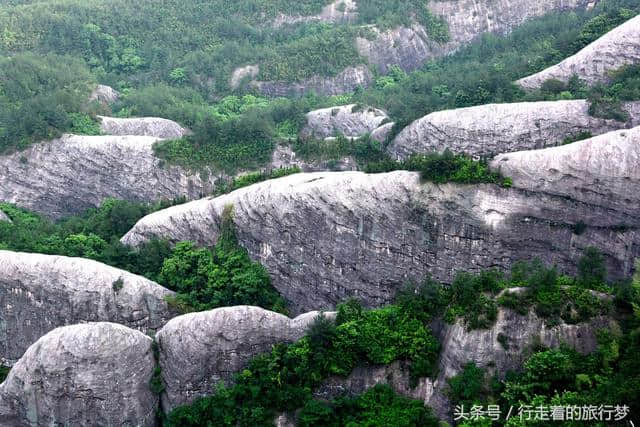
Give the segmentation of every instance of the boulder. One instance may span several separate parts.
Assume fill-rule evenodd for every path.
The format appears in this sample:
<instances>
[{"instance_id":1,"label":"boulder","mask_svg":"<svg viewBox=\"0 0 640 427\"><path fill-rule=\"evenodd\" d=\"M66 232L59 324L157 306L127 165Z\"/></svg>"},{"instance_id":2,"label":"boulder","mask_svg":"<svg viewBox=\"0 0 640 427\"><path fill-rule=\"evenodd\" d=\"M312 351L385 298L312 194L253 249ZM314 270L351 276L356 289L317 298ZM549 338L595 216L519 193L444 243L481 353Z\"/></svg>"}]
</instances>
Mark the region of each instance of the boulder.
<instances>
[{"instance_id":1,"label":"boulder","mask_svg":"<svg viewBox=\"0 0 640 427\"><path fill-rule=\"evenodd\" d=\"M325 139L323 138L342 136L356 138L363 136L370 133L380 126L388 117L384 111L369 107L353 104L349 105L339 106L311 111L306 116L306 126L302 129L301 134L302 138L306 138Z\"/></svg>"},{"instance_id":2,"label":"boulder","mask_svg":"<svg viewBox=\"0 0 640 427\"><path fill-rule=\"evenodd\" d=\"M121 94L109 86L99 84L93 91L90 95L89 102L96 102L104 106L108 106L118 101Z\"/></svg>"},{"instance_id":3,"label":"boulder","mask_svg":"<svg viewBox=\"0 0 640 427\"><path fill-rule=\"evenodd\" d=\"M395 124L396 123L390 122L382 125L372 131L370 135L371 139L380 143L386 142Z\"/></svg>"},{"instance_id":4,"label":"boulder","mask_svg":"<svg viewBox=\"0 0 640 427\"><path fill-rule=\"evenodd\" d=\"M464 153L477 157L488 157L501 153L524 150L529 150L562 144L564 139L586 132L596 135L622 128L640 125L640 102L629 103L624 106L630 116L629 122L625 123L593 117L589 113L589 103L583 99L562 101L526 102L502 104L490 104L458 109L433 112L413 122L399 133L387 149L388 153L396 159L405 159L416 153L442 152L447 149L457 153Z\"/></svg>"},{"instance_id":5,"label":"boulder","mask_svg":"<svg viewBox=\"0 0 640 427\"><path fill-rule=\"evenodd\" d=\"M632 271L634 258L640 256L640 217L636 210L628 211L610 205L610 198L581 198L487 184L471 185L422 183L417 172L397 171L383 174L366 174L359 172L302 173L249 186L220 197L200 200L154 213L142 219L123 238L121 242L135 246L157 236L175 242L187 240L209 247L217 242L224 206L233 205L239 241L253 258L266 267L276 288L287 299L294 313L331 308L348 297L358 297L368 306L379 306L392 300L397 290L408 280L421 281L428 274L443 282L451 282L458 271L481 271L491 267L508 270L515 261L537 257L569 274L575 274L577 262L587 246L597 246L602 250L612 279L628 277ZM640 159L632 152L617 156L611 167L621 168L610 179L627 185L627 194L640 193L636 182L624 178L640 167ZM587 172L590 164L586 161L573 166ZM581 224L582 233L576 234L576 224ZM603 159L608 149L602 144Z\"/></svg>"},{"instance_id":6,"label":"boulder","mask_svg":"<svg viewBox=\"0 0 640 427\"><path fill-rule=\"evenodd\" d=\"M230 87L234 90L238 88L243 81L247 81L244 79L253 79L257 77L260 69L258 65L247 65L247 66L236 68L233 72L229 82Z\"/></svg>"},{"instance_id":7,"label":"boulder","mask_svg":"<svg viewBox=\"0 0 640 427\"><path fill-rule=\"evenodd\" d=\"M200 174L178 166L169 165L154 155L153 144L161 139L147 136L87 136L65 135L59 139L34 145L21 152L0 156L0 201L9 202L55 219L83 212L89 208L98 206L107 198L146 202L164 199L170 200L183 196L189 199L195 199L211 193L214 187L215 175L213 170L206 174Z\"/></svg>"},{"instance_id":8,"label":"boulder","mask_svg":"<svg viewBox=\"0 0 640 427\"><path fill-rule=\"evenodd\" d=\"M152 117L136 118L116 118L112 117L98 116L101 122L100 127L103 134L110 135L115 135L122 136L126 135L141 136L148 136L163 139L178 139L190 133L189 131L173 121L161 118Z\"/></svg>"},{"instance_id":9,"label":"boulder","mask_svg":"<svg viewBox=\"0 0 640 427\"><path fill-rule=\"evenodd\" d=\"M0 221L8 222L12 222L11 220L4 212L0 210Z\"/></svg>"},{"instance_id":10,"label":"boulder","mask_svg":"<svg viewBox=\"0 0 640 427\"><path fill-rule=\"evenodd\" d=\"M158 397L151 392L149 385L155 364L152 349L152 339L139 332L113 323L93 323L63 327L53 330L33 344L10 372L9 376L0 386L0 425L15 427L76 426L155 426Z\"/></svg>"},{"instance_id":11,"label":"boulder","mask_svg":"<svg viewBox=\"0 0 640 427\"><path fill-rule=\"evenodd\" d=\"M546 80L553 79L567 82L574 74L590 85L608 80L611 72L627 65L640 63L640 14L612 30L587 46L574 55L553 66L533 75L520 79L517 83L526 89L539 89Z\"/></svg>"},{"instance_id":12,"label":"boulder","mask_svg":"<svg viewBox=\"0 0 640 427\"><path fill-rule=\"evenodd\" d=\"M162 396L163 409L167 412L178 406L190 403L195 399L212 393L219 382L230 384L233 374L245 368L252 357L262 353L269 352L276 343L296 341L304 336L307 328L320 313L316 312L307 313L294 319L258 307L246 306L220 308L205 312L187 314L173 319L156 335L160 351L160 364L166 389Z\"/></svg>"},{"instance_id":13,"label":"boulder","mask_svg":"<svg viewBox=\"0 0 640 427\"><path fill-rule=\"evenodd\" d=\"M146 333L159 329L175 314L167 305L165 298L174 293L147 279L88 259L14 252L0 250L0 364L11 364L21 357L27 348L39 338L59 326L92 321L105 321L119 323Z\"/></svg>"}]
</instances>

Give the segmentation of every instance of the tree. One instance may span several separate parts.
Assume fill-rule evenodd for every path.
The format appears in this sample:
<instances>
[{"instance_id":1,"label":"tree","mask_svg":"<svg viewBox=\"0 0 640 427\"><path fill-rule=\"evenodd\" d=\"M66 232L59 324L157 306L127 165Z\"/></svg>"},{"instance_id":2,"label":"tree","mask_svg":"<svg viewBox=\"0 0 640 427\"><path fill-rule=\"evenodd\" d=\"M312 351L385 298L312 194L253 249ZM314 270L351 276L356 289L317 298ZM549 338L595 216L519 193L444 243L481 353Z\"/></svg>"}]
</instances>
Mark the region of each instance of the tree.
<instances>
[{"instance_id":1,"label":"tree","mask_svg":"<svg viewBox=\"0 0 640 427\"><path fill-rule=\"evenodd\" d=\"M606 283L607 272L605 263L605 259L601 251L595 247L590 246L585 249L578 263L578 283L585 287L593 288Z\"/></svg>"}]
</instances>

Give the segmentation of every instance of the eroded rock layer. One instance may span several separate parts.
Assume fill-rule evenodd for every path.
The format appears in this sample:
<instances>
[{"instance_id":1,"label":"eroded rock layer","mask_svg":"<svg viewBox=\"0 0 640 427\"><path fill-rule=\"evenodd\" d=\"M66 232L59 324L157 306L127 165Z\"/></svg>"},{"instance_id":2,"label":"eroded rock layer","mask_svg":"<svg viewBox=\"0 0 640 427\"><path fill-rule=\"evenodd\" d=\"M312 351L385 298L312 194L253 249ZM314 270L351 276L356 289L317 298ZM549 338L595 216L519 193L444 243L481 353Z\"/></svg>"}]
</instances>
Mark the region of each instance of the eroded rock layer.
<instances>
[{"instance_id":1,"label":"eroded rock layer","mask_svg":"<svg viewBox=\"0 0 640 427\"><path fill-rule=\"evenodd\" d=\"M44 334L60 326L92 321L106 321L118 323L146 332L158 330L175 314L169 308L164 298L174 293L145 278L87 259L5 251L0 251L0 363L11 364L21 357L26 349Z\"/></svg>"},{"instance_id":2,"label":"eroded rock layer","mask_svg":"<svg viewBox=\"0 0 640 427\"><path fill-rule=\"evenodd\" d=\"M122 136L126 135L137 136L149 136L164 139L178 139L190 132L173 121L166 119L154 117L130 118L116 118L112 117L98 116L100 120L100 129L105 134Z\"/></svg>"},{"instance_id":3,"label":"eroded rock layer","mask_svg":"<svg viewBox=\"0 0 640 427\"><path fill-rule=\"evenodd\" d=\"M364 106L353 104L348 105L339 106L310 111L306 116L307 123L301 132L301 136L305 138L310 138L323 139L329 137L345 136L346 137L360 137L370 133L379 127L388 117L386 113L381 110Z\"/></svg>"}]
</instances>

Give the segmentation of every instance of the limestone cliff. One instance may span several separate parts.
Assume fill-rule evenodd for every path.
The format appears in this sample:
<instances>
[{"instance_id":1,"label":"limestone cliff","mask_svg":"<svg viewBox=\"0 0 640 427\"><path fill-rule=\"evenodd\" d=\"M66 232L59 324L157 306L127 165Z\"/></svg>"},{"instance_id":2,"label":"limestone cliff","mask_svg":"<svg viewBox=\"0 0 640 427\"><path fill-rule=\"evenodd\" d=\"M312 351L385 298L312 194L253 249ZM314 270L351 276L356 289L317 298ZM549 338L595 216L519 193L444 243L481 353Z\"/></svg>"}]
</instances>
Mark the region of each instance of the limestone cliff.
<instances>
[{"instance_id":1,"label":"limestone cliff","mask_svg":"<svg viewBox=\"0 0 640 427\"><path fill-rule=\"evenodd\" d=\"M173 121L161 118L152 117L134 118L116 118L112 117L98 116L100 120L100 128L102 132L107 135L114 135L123 136L127 135L134 136L149 136L164 139L177 139L188 134L190 132Z\"/></svg>"},{"instance_id":2,"label":"limestone cliff","mask_svg":"<svg viewBox=\"0 0 640 427\"><path fill-rule=\"evenodd\" d=\"M323 139L329 137L343 136L348 137L360 137L370 133L379 127L388 117L384 111L370 107L351 104L350 105L338 106L316 110L310 112L306 114L306 124L301 133L302 138L308 138Z\"/></svg>"},{"instance_id":3,"label":"limestone cliff","mask_svg":"<svg viewBox=\"0 0 640 427\"><path fill-rule=\"evenodd\" d=\"M24 151L0 157L0 199L40 213L51 218L58 218L82 212L89 208L97 206L106 198L113 198L146 202L185 196L189 199L195 199L211 193L215 177L213 172L204 177L200 174L167 164L154 156L152 145L160 139L146 136L85 136L65 135L59 139L34 145Z\"/></svg>"},{"instance_id":4,"label":"limestone cliff","mask_svg":"<svg viewBox=\"0 0 640 427\"><path fill-rule=\"evenodd\" d=\"M581 100L561 101L529 102L501 104L490 104L458 109L435 112L415 121L401 131L386 150L395 159L405 159L415 153L443 152L446 148L457 153L466 153L473 156L485 157L508 152L541 148L561 144L565 138L588 132L595 135L622 128L640 125L640 102L629 103L624 106L630 117L629 123L625 123L593 117L588 113L589 105L587 101Z\"/></svg>"},{"instance_id":5,"label":"limestone cliff","mask_svg":"<svg viewBox=\"0 0 640 427\"><path fill-rule=\"evenodd\" d=\"M229 383L233 374L244 368L253 356L270 351L273 345L280 342L292 342L304 337L307 328L320 313L310 312L293 319L261 308L248 306L236 306L189 314L172 319L157 335L160 352L160 364L166 389L162 396L163 410L167 412L179 405L190 403L197 398L211 393L220 381Z\"/></svg>"},{"instance_id":6,"label":"limestone cliff","mask_svg":"<svg viewBox=\"0 0 640 427\"><path fill-rule=\"evenodd\" d=\"M158 399L150 390L149 385L154 367L152 339L139 332L111 323L92 323L59 328L50 332L31 346L11 371L8 377L0 386L0 425L15 427L79 426L155 426L155 415Z\"/></svg>"},{"instance_id":7,"label":"limestone cliff","mask_svg":"<svg viewBox=\"0 0 640 427\"><path fill-rule=\"evenodd\" d=\"M156 330L163 326L175 313L170 310L164 298L174 293L145 278L87 259L5 251L0 251L0 364L13 364L32 343L51 330L60 326L92 321L106 321L118 323L146 332Z\"/></svg>"},{"instance_id":8,"label":"limestone cliff","mask_svg":"<svg viewBox=\"0 0 640 427\"><path fill-rule=\"evenodd\" d=\"M526 89L532 89L539 88L547 79L555 79L566 82L574 75L576 75L590 85L608 80L609 74L625 65L640 63L640 16L636 16L590 44L574 55L553 66L533 75L523 78L517 82Z\"/></svg>"},{"instance_id":9,"label":"limestone cliff","mask_svg":"<svg viewBox=\"0 0 640 427\"><path fill-rule=\"evenodd\" d=\"M422 280L428 272L439 280L450 282L457 271L476 271L493 267L507 269L517 260L537 257L572 274L585 247L595 245L603 250L612 278L628 277L633 267L633 259L640 254L640 218L635 211L619 210L609 204L609 198L571 198L564 195L489 185L465 185L421 183L417 173L398 171L384 174L349 172L299 174L250 186L214 199L205 199L157 212L142 219L122 240L126 244L137 245L153 237L167 238L172 241L191 240L200 245L212 245L216 242L223 209L227 204L233 204L239 240L252 257L265 265L276 287L290 302L295 313L328 308L347 297L356 296L372 307L390 301L398 288L408 280ZM625 178L640 166L634 151L622 152L614 158L604 155L610 151L606 143L593 146L601 149L603 162L609 161L610 181L621 180L615 188L626 186L628 193L639 192L636 183ZM586 176L591 163L584 161L569 166L584 172L571 172L575 177ZM577 223L584 225L584 233L574 234Z\"/></svg>"}]
</instances>

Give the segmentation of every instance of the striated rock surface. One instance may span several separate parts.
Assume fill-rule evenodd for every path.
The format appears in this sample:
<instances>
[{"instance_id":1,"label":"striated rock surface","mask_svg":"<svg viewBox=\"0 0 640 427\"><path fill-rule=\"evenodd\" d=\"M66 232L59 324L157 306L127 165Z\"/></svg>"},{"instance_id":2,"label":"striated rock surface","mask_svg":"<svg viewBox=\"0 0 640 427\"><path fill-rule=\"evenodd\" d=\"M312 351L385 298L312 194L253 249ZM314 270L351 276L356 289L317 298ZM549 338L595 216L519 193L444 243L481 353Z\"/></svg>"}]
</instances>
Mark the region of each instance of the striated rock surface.
<instances>
[{"instance_id":1,"label":"striated rock surface","mask_svg":"<svg viewBox=\"0 0 640 427\"><path fill-rule=\"evenodd\" d=\"M157 335L160 352L160 363L166 388L162 397L163 409L168 412L177 406L189 403L197 398L211 393L220 381L229 383L233 374L244 368L252 357L262 353L269 352L274 344L282 342L292 342L304 337L307 328L320 313L316 312L307 313L292 319L280 314L257 307L247 306L217 308L211 311L189 314L172 319Z\"/></svg>"},{"instance_id":2,"label":"striated rock surface","mask_svg":"<svg viewBox=\"0 0 640 427\"><path fill-rule=\"evenodd\" d=\"M422 401L433 408L438 416L443 419L450 419L452 415L450 404L445 394L448 379L461 371L466 363L472 362L494 374L504 375L508 370L519 370L529 356L534 345L539 344L552 348L565 344L586 355L597 349L597 330L610 328L610 320L600 317L584 323L573 325L563 323L550 327L532 311L523 316L509 309L499 308L496 324L491 329L467 331L461 321L451 325L440 325L439 338L442 345L437 379L424 378L420 380L415 388L410 387L409 368L399 361L387 366L357 367L348 378L335 377L330 379L314 393L319 398L330 399L342 394L360 394L377 384L389 384L397 393ZM505 335L508 345L506 350L498 340L498 335Z\"/></svg>"},{"instance_id":3,"label":"striated rock surface","mask_svg":"<svg viewBox=\"0 0 640 427\"><path fill-rule=\"evenodd\" d=\"M321 109L312 111L306 114L307 125L301 131L302 138L308 138L323 139L329 137L343 136L348 137L360 137L373 131L381 125L386 120L388 120L388 115L382 110L355 104L339 106Z\"/></svg>"},{"instance_id":4,"label":"striated rock surface","mask_svg":"<svg viewBox=\"0 0 640 427\"><path fill-rule=\"evenodd\" d=\"M417 69L428 60L449 54L475 39L482 34L488 32L506 34L527 20L554 11L561 11L578 8L585 8L594 2L590 0L550 0L528 1L496 0L451 0L447 1L431 1L427 4L433 15L443 17L448 24L450 39L447 43L439 43L430 39L422 25L414 25L410 28L400 27L385 31L373 30L376 36L373 40L358 37L357 46L360 54L365 57L383 73L387 73L392 65L397 65L408 71Z\"/></svg>"},{"instance_id":5,"label":"striated rock surface","mask_svg":"<svg viewBox=\"0 0 640 427\"><path fill-rule=\"evenodd\" d=\"M612 210L625 212L630 215L640 216L640 162L640 126L632 129L615 131L589 139L558 147L529 151L524 151L499 155L489 164L492 168L512 178L514 187L521 188L528 191L545 193L569 198L581 202L603 206L609 206Z\"/></svg>"},{"instance_id":6,"label":"striated rock surface","mask_svg":"<svg viewBox=\"0 0 640 427\"><path fill-rule=\"evenodd\" d=\"M395 124L393 121L388 123L384 124L373 130L370 135L372 140L382 143L386 141L392 130Z\"/></svg>"},{"instance_id":7,"label":"striated rock surface","mask_svg":"<svg viewBox=\"0 0 640 427\"><path fill-rule=\"evenodd\" d=\"M288 25L300 23L320 22L327 23L349 23L355 21L357 14L357 5L355 0L337 0L325 6L319 14L308 16L293 16L281 14L273 21L273 27L278 28L284 25Z\"/></svg>"},{"instance_id":8,"label":"striated rock surface","mask_svg":"<svg viewBox=\"0 0 640 427\"><path fill-rule=\"evenodd\" d=\"M166 119L153 117L135 118L116 118L112 117L98 116L101 122L99 127L104 134L122 136L126 135L139 136L149 136L164 139L178 139L188 134L188 130L182 127L176 122Z\"/></svg>"},{"instance_id":9,"label":"striated rock surface","mask_svg":"<svg viewBox=\"0 0 640 427\"><path fill-rule=\"evenodd\" d=\"M29 345L48 332L60 326L91 321L106 321L118 323L146 332L158 330L175 314L168 306L164 298L174 293L155 283L139 276L88 259L4 251L0 250L0 364L11 364L20 358Z\"/></svg>"},{"instance_id":10,"label":"striated rock surface","mask_svg":"<svg viewBox=\"0 0 640 427\"><path fill-rule=\"evenodd\" d=\"M58 218L82 212L89 208L97 206L107 198L146 202L183 196L193 200L211 192L215 178L213 171L206 177L180 167L169 165L154 156L152 146L159 138L140 136L85 136L65 135L59 139L34 145L21 152L0 157L0 199L40 213L51 218Z\"/></svg>"},{"instance_id":11,"label":"striated rock surface","mask_svg":"<svg viewBox=\"0 0 640 427\"><path fill-rule=\"evenodd\" d=\"M639 15L607 33L572 56L553 66L533 75L521 79L517 83L527 89L539 88L547 79L554 79L566 82L574 75L576 75L590 85L608 80L609 74L625 65L640 63L640 15Z\"/></svg>"},{"instance_id":12,"label":"striated rock surface","mask_svg":"<svg viewBox=\"0 0 640 427\"><path fill-rule=\"evenodd\" d=\"M368 87L373 80L373 75L366 65L360 65L347 68L337 75L332 77L315 76L311 78L296 83L272 81L252 81L250 85L265 95L273 97L292 96L301 96L308 92L313 91L321 95L329 96L342 94L352 92L358 87Z\"/></svg>"},{"instance_id":13,"label":"striated rock surface","mask_svg":"<svg viewBox=\"0 0 640 427\"><path fill-rule=\"evenodd\" d=\"M0 210L0 221L11 222L11 220L4 212Z\"/></svg>"},{"instance_id":14,"label":"striated rock surface","mask_svg":"<svg viewBox=\"0 0 640 427\"><path fill-rule=\"evenodd\" d=\"M204 199L154 213L140 220L121 240L126 244L137 245L153 237L165 238L175 242L189 239L201 245L212 245L216 242L225 205L233 204L239 240L253 258L264 264L272 277L274 285L290 302L295 313L329 308L348 297L356 297L373 306L389 302L399 287L408 280L422 280L427 272L440 281L450 282L457 271L477 271L489 268L509 269L515 260L537 258L574 274L577 261L586 247L594 245L603 250L612 278L627 277L633 269L633 259L640 255L640 217L633 211L619 210L609 205L609 199L572 199L564 195L487 185L466 185L421 183L417 172L396 171L384 174L346 172L298 174L253 185L214 199ZM629 175L640 166L633 153L617 157L619 170L615 176ZM621 178L630 193L640 191L633 181ZM573 232L576 223L585 224L584 232L578 235ZM590 165L586 162L573 166L587 171Z\"/></svg>"},{"instance_id":15,"label":"striated rock surface","mask_svg":"<svg viewBox=\"0 0 640 427\"><path fill-rule=\"evenodd\" d=\"M587 101L582 100L529 102L503 104L490 104L458 109L434 112L415 121L401 131L386 150L396 159L405 159L414 153L444 152L445 148L457 153L466 153L473 156L491 156L500 153L541 148L561 144L565 138L578 135L582 132L590 132L595 135L622 128L640 125L640 102L628 103L625 107L632 119L627 123L593 117L588 113L589 105Z\"/></svg>"},{"instance_id":16,"label":"striated rock surface","mask_svg":"<svg viewBox=\"0 0 640 427\"><path fill-rule=\"evenodd\" d=\"M90 95L89 100L91 102L97 102L102 105L107 106L114 103L119 100L120 93L115 90L109 86L103 85L98 85Z\"/></svg>"},{"instance_id":17,"label":"striated rock surface","mask_svg":"<svg viewBox=\"0 0 640 427\"><path fill-rule=\"evenodd\" d=\"M20 360L12 369L8 377L0 386L0 425L13 427L60 426L156 426L155 413L159 399L150 391L149 384L155 364L151 347L153 340L143 334L120 325L109 323L93 323L58 328L44 336L31 346Z\"/></svg>"}]
</instances>

